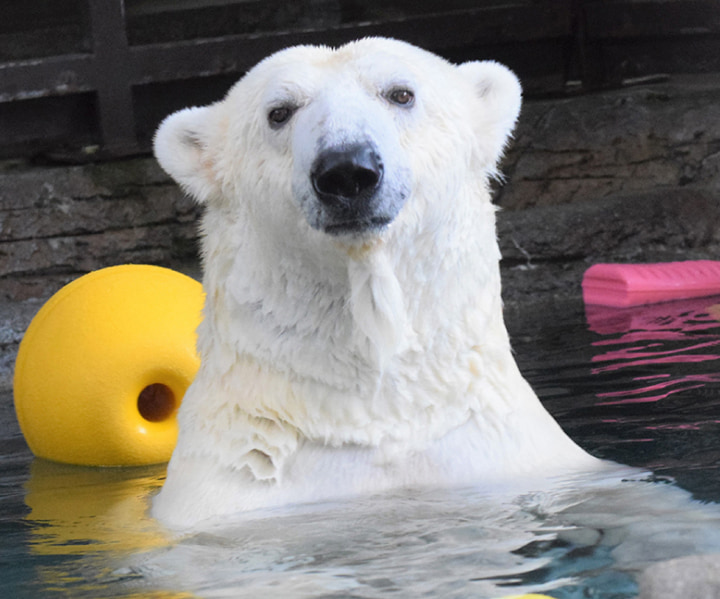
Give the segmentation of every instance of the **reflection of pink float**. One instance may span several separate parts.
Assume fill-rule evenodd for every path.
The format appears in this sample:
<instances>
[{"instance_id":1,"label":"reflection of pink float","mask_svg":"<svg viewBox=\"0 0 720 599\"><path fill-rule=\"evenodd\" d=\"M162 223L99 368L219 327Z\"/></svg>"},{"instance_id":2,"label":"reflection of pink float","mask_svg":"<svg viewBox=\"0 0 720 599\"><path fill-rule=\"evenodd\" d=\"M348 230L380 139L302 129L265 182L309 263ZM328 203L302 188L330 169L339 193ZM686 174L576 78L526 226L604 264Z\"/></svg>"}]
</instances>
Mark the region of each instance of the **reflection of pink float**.
<instances>
[{"instance_id":1,"label":"reflection of pink float","mask_svg":"<svg viewBox=\"0 0 720 599\"><path fill-rule=\"evenodd\" d=\"M689 298L703 297L720 294L720 261L700 260L694 261L648 264L595 264L586 271L582 284L585 304L624 307Z\"/></svg>"},{"instance_id":2,"label":"reflection of pink float","mask_svg":"<svg viewBox=\"0 0 720 599\"><path fill-rule=\"evenodd\" d=\"M720 314L720 297L700 298L625 308L615 308L597 305L586 305L586 317L590 330L606 337L593 343L594 347L607 350L593 357L593 374L599 374L632 368L639 369L655 366L678 364L694 364L720 360L720 337L718 321ZM633 377L633 388L597 394L603 405L655 402L675 393L703 387L708 383L720 383L719 367L715 365L704 372L689 373L678 376L665 372Z\"/></svg>"}]
</instances>

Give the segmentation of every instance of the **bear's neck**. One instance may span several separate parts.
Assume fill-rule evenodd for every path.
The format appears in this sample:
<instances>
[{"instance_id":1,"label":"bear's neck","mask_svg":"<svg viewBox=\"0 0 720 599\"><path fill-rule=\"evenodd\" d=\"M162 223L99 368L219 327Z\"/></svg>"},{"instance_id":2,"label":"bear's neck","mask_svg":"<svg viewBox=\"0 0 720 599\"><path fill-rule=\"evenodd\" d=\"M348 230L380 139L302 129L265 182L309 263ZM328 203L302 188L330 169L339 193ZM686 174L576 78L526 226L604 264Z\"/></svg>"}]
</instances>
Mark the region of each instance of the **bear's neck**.
<instances>
[{"instance_id":1,"label":"bear's neck","mask_svg":"<svg viewBox=\"0 0 720 599\"><path fill-rule=\"evenodd\" d=\"M482 393L500 396L500 405L517 391L484 390L483 374L496 368L506 372L515 367L502 318L497 244L495 238L493 209L488 203L470 225L456 223L445 236L442 228L420 236L404 227L393 227L380 242L365 245L330 242L325 250L336 258L317 268L303 253L289 254L252 246L254 236L247 230L242 254L220 261L214 256L215 271L207 273L205 284L209 300L200 340L201 355L214 354L214 359L203 360L219 370L207 374L238 390L237 407L264 418L278 419L302 438L338 445L349 443L376 445L412 439L415 444L440 437L482 409ZM249 395L244 379L255 381Z\"/></svg>"}]
</instances>

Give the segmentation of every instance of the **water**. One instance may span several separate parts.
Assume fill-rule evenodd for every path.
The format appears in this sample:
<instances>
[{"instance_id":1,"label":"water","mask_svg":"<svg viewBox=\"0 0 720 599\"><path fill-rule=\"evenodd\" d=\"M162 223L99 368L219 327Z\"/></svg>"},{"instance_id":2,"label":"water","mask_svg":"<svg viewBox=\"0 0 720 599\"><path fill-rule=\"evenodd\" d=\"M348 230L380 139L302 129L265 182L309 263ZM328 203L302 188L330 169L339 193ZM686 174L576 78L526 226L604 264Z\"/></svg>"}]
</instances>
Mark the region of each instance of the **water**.
<instances>
[{"instance_id":1,"label":"water","mask_svg":"<svg viewBox=\"0 0 720 599\"><path fill-rule=\"evenodd\" d=\"M717 475L720 445L720 297L627 310L585 310L577 303L549 306L509 318L518 363L543 400L571 436L595 455L653 471L653 475L634 470L555 480L540 492L521 495L485 495L473 489L432 489L275 511L255 520L238 519L187 537L173 539L145 514L148 497L163 483L163 467L106 470L70 467L32 459L20 438L11 432L0 439L0 597L14 598L148 598L160 599L268 597L364 598L387 597L491 598L527 592L545 592L559 599L582 598L621 599L637 595L636 575L649 564L674 557L720 551L720 479Z\"/></svg>"},{"instance_id":2,"label":"water","mask_svg":"<svg viewBox=\"0 0 720 599\"><path fill-rule=\"evenodd\" d=\"M517 327L514 344L519 364L545 404L571 436L594 455L627 464L651 469L656 473L673 477L698 499L716 502L720 500L720 296L630 308L622 310L580 305L562 306L535 328L525 323L522 329L531 331L526 336Z\"/></svg>"}]
</instances>

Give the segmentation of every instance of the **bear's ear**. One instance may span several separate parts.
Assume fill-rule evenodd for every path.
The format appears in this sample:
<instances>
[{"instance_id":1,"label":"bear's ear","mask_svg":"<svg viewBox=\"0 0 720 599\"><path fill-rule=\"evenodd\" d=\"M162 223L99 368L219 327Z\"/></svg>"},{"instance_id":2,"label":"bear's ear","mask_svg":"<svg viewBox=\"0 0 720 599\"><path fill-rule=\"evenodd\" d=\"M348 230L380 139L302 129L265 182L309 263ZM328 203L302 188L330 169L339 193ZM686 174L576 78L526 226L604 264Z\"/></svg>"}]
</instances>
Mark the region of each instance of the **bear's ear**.
<instances>
[{"instance_id":1,"label":"bear's ear","mask_svg":"<svg viewBox=\"0 0 720 599\"><path fill-rule=\"evenodd\" d=\"M211 128L209 123L211 107L193 107L176 112L165 118L157 130L154 140L154 154L161 167L191 195L199 202L205 202L216 192L217 186L209 166L210 162L207 156L207 135Z\"/></svg>"},{"instance_id":2,"label":"bear's ear","mask_svg":"<svg viewBox=\"0 0 720 599\"><path fill-rule=\"evenodd\" d=\"M520 110L522 98L522 91L520 83L515 74L506 67L493 61L474 61L464 63L458 66L458 70L463 78L470 83L483 107L479 122L476 123L478 134L485 136L491 135L492 139L487 139L489 150L495 154L491 159L496 159L500 156L517 120Z\"/></svg>"}]
</instances>

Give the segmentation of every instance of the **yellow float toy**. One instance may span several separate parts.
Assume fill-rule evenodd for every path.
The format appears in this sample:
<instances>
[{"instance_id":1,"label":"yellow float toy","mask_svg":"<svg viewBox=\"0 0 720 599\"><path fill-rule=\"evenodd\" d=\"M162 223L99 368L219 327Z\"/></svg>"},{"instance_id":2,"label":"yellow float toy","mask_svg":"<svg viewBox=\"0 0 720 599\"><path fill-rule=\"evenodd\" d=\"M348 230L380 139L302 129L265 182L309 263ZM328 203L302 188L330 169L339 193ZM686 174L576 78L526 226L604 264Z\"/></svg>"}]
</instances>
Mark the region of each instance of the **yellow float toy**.
<instances>
[{"instance_id":1,"label":"yellow float toy","mask_svg":"<svg viewBox=\"0 0 720 599\"><path fill-rule=\"evenodd\" d=\"M14 376L14 403L20 427L30 448L36 456L64 463L97 466L129 466L166 462L170 457L177 439L176 413L183 395L195 376L200 362L195 350L196 328L200 322L204 298L201 284L186 275L165 268L143 265L123 265L95 271L70 283L50 298L33 319L19 347Z\"/></svg>"}]
</instances>

